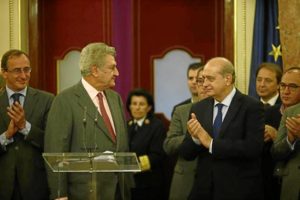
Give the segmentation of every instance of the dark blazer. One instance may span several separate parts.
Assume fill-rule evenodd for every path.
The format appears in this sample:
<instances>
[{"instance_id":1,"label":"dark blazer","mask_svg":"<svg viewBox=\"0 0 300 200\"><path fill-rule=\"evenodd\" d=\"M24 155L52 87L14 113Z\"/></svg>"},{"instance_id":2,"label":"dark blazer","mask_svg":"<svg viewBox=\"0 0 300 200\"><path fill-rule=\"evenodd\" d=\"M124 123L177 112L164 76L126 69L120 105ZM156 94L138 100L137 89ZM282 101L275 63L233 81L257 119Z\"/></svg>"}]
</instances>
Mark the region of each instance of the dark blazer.
<instances>
[{"instance_id":1,"label":"dark blazer","mask_svg":"<svg viewBox=\"0 0 300 200\"><path fill-rule=\"evenodd\" d=\"M270 153L270 150L272 146L273 142L274 141L269 141L264 143L262 162L263 181L264 187L264 193L265 199L279 200L280 196L280 186L278 178L273 176L276 162L275 162ZM271 106L265 109L265 124L273 127L278 130L282 115L280 111L281 105L282 104L276 104L273 106Z\"/></svg>"},{"instance_id":2,"label":"dark blazer","mask_svg":"<svg viewBox=\"0 0 300 200\"><path fill-rule=\"evenodd\" d=\"M52 94L28 87L26 97L24 103L24 107L26 119L31 125L31 130L26 138L20 133L16 133L17 140L3 148L0 144L0 171L2 172L0 178L0 200L10 200L17 180L24 200L43 200L48 199L49 193L44 162L42 155L44 144L44 132L46 125L48 112L54 97ZM7 93L5 89L0 92L0 134L6 131L10 120L9 116L7 114L7 108L9 105Z\"/></svg>"},{"instance_id":3,"label":"dark blazer","mask_svg":"<svg viewBox=\"0 0 300 200\"><path fill-rule=\"evenodd\" d=\"M49 113L45 137L45 152L53 153L54 152L85 152L89 149L98 152L110 151L115 152L128 152L128 143L127 126L124 114L123 104L120 96L115 91L108 89L104 91L111 111L116 133L116 144L112 139L103 119L80 81L79 83L60 93L56 97ZM96 180L97 184L94 193L90 193L91 174L87 173L75 173L61 174L60 179L60 186L61 196L67 196L71 199L88 199L90 195L98 197L105 200L113 198L116 192L117 185L119 184L124 199L130 199L130 188L134 182L131 173L124 174L120 173L96 173ZM49 183L52 198L57 197L58 181L57 173L53 173L49 169L48 174ZM83 118L87 119L84 127Z\"/></svg>"},{"instance_id":4,"label":"dark blazer","mask_svg":"<svg viewBox=\"0 0 300 200\"><path fill-rule=\"evenodd\" d=\"M187 99L179 103L174 106L172 112L171 113L171 117L172 117L174 113L176 108L179 106L187 104L192 103L192 99L190 98L188 99Z\"/></svg>"},{"instance_id":5,"label":"dark blazer","mask_svg":"<svg viewBox=\"0 0 300 200\"><path fill-rule=\"evenodd\" d=\"M163 149L163 142L166 136L166 131L163 124L159 119L154 116L145 119L143 125L135 131L133 121L129 121L128 125L129 141L129 147L131 152L135 152L137 155L137 157L147 155L149 158L151 166L151 170L138 173L134 174L135 183L136 187L135 187L133 195L133 199L141 199L134 195L138 192L139 197L143 197L142 199L162 199L164 182L163 166L163 162L166 155ZM146 193L145 188L147 191Z\"/></svg>"},{"instance_id":6,"label":"dark blazer","mask_svg":"<svg viewBox=\"0 0 300 200\"><path fill-rule=\"evenodd\" d=\"M276 104L273 106L271 106L265 110L265 123L275 128L276 129L278 129L280 124L280 122L282 115L280 111L281 106L281 102L280 104Z\"/></svg>"},{"instance_id":7,"label":"dark blazer","mask_svg":"<svg viewBox=\"0 0 300 200\"><path fill-rule=\"evenodd\" d=\"M264 122L264 111L262 103L248 96L244 95L237 91L232 100L222 124L218 137L213 139L212 148L212 153L209 153L208 149L195 143L190 136L186 137L179 150L179 154L188 160L192 160L198 157L197 169L195 181L189 199L242 200L263 199L261 167L261 157L263 144ZM205 130L212 135L213 114L214 98L207 98L193 105L190 112L197 114L195 115Z\"/></svg>"},{"instance_id":8,"label":"dark blazer","mask_svg":"<svg viewBox=\"0 0 300 200\"><path fill-rule=\"evenodd\" d=\"M281 105L282 103L280 96L279 95L276 101L274 106L277 105Z\"/></svg>"}]
</instances>

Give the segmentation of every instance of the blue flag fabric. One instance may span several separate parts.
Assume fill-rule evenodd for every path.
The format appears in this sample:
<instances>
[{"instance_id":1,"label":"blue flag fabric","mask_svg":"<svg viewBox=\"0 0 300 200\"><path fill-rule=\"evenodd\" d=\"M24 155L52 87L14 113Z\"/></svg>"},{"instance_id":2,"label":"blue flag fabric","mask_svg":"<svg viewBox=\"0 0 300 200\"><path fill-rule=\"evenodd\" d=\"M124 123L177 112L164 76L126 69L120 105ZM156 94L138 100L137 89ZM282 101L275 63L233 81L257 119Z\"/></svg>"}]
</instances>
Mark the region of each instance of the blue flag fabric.
<instances>
[{"instance_id":1,"label":"blue flag fabric","mask_svg":"<svg viewBox=\"0 0 300 200\"><path fill-rule=\"evenodd\" d=\"M256 71L260 64L264 62L270 62L275 63L282 66L282 58L283 57L279 56L276 62L274 55L269 55L272 50L272 45L277 48L280 44L279 27L278 20L278 0L262 0L260 1L256 1L255 19L254 26L253 37L252 56L250 70L249 95L256 97L258 97L255 86L256 82Z\"/></svg>"}]
</instances>

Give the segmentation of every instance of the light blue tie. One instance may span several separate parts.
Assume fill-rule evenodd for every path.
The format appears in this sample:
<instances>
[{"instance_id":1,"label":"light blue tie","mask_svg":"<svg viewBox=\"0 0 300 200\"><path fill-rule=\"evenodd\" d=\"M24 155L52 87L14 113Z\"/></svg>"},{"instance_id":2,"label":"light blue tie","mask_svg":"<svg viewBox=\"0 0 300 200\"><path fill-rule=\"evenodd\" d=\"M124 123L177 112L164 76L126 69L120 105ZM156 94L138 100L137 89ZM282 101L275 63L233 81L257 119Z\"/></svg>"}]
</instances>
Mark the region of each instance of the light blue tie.
<instances>
[{"instance_id":1,"label":"light blue tie","mask_svg":"<svg viewBox=\"0 0 300 200\"><path fill-rule=\"evenodd\" d=\"M213 135L215 139L218 135L222 124L222 110L223 104L220 103L216 104L216 105L218 109L216 117L213 124Z\"/></svg>"}]
</instances>

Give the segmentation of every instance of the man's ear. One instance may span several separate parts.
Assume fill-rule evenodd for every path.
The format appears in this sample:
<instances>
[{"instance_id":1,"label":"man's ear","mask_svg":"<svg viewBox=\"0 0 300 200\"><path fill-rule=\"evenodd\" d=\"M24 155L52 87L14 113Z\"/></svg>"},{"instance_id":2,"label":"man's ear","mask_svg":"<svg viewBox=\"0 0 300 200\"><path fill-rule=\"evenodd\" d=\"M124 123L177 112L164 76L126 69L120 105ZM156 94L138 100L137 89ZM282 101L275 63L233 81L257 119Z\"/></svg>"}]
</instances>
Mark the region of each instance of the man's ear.
<instances>
[{"instance_id":1,"label":"man's ear","mask_svg":"<svg viewBox=\"0 0 300 200\"><path fill-rule=\"evenodd\" d=\"M231 74L227 74L226 76L225 74L226 85L231 85L233 80L233 78Z\"/></svg>"},{"instance_id":2,"label":"man's ear","mask_svg":"<svg viewBox=\"0 0 300 200\"><path fill-rule=\"evenodd\" d=\"M0 79L1 77L5 79L6 79L7 75L6 77L7 73L7 71L3 69L1 69L0 75Z\"/></svg>"},{"instance_id":3,"label":"man's ear","mask_svg":"<svg viewBox=\"0 0 300 200\"><path fill-rule=\"evenodd\" d=\"M91 75L96 76L98 76L98 67L96 65L92 65L90 69L91 73Z\"/></svg>"}]
</instances>

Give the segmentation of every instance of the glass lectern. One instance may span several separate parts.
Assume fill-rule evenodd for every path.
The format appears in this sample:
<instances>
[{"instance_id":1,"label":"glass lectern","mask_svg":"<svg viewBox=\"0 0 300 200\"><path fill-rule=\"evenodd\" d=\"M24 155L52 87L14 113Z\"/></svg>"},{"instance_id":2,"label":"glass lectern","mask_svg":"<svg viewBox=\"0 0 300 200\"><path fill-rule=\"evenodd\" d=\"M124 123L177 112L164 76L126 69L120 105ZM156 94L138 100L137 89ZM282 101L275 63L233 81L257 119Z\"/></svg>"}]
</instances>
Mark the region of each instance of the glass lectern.
<instances>
[{"instance_id":1,"label":"glass lectern","mask_svg":"<svg viewBox=\"0 0 300 200\"><path fill-rule=\"evenodd\" d=\"M140 166L135 153L129 152L105 153L92 152L94 153L43 153L43 157L46 162L52 171L57 173L68 172L76 172L91 173L91 181L95 183L90 185L96 185L96 179L94 173L117 172L121 173L126 172L140 172L141 170ZM95 192L95 195L91 196L90 199L98 199ZM91 188L92 190L96 188Z\"/></svg>"}]
</instances>

